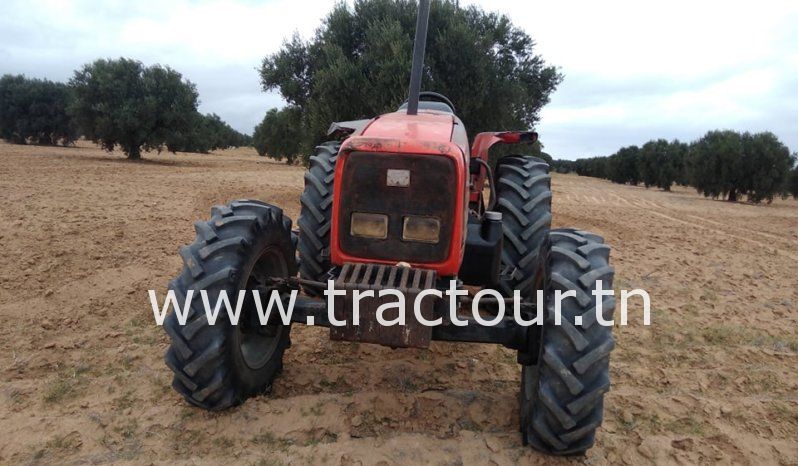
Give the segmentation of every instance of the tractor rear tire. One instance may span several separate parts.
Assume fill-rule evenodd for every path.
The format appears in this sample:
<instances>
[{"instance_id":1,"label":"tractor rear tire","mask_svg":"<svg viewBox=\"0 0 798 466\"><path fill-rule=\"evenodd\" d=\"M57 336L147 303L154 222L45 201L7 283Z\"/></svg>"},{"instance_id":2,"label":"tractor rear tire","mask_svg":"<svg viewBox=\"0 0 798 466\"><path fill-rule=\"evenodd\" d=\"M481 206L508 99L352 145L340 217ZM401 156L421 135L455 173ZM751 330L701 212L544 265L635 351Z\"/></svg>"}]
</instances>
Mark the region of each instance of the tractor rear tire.
<instances>
[{"instance_id":1,"label":"tractor rear tire","mask_svg":"<svg viewBox=\"0 0 798 466\"><path fill-rule=\"evenodd\" d=\"M298 244L299 258L299 273L301 278L316 281L325 281L331 267L330 258L330 237L335 167L341 143L335 142L328 142L316 147L315 153L310 159L310 166L304 177L304 191L300 198L301 206L301 212L297 222L300 231ZM318 291L309 287L304 287L305 293L311 296L318 296Z\"/></svg>"},{"instance_id":2,"label":"tractor rear tire","mask_svg":"<svg viewBox=\"0 0 798 466\"><path fill-rule=\"evenodd\" d=\"M545 320L539 342L540 357L537 365L523 366L522 371L520 420L524 444L530 444L536 449L553 455L582 455L593 445L596 431L603 421L603 397L610 387L609 356L614 346L612 327L598 324L596 313L596 297L591 294L596 288L597 280L601 280L603 289L612 290L614 271L609 264L610 249L599 236L573 229L557 229L550 232L550 284L546 293ZM561 325L555 325L555 306L554 297L557 290L564 292L574 290L577 296L562 299ZM602 297L602 315L605 320L611 319L615 304L614 297Z\"/></svg>"},{"instance_id":3,"label":"tractor rear tire","mask_svg":"<svg viewBox=\"0 0 798 466\"><path fill-rule=\"evenodd\" d=\"M240 404L247 398L270 390L273 381L281 370L284 351L290 346L290 325L260 326L250 290L259 289L265 307L269 297L266 277L292 277L296 275L295 251L291 238L291 222L279 208L258 201L238 200L223 206L214 206L211 221L194 223L197 236L193 243L179 249L184 265L182 273L168 285L175 293L181 308L189 290L195 290L184 326L180 323L175 312L167 316L163 326L172 341L164 358L167 365L174 373L173 386L190 404L209 410L219 410ZM239 290L247 290L247 298L243 304L238 325L232 325L225 309L222 305L214 325L209 324L199 290L206 290L209 304L214 307L221 292L225 291L232 307L236 305Z\"/></svg>"},{"instance_id":4,"label":"tractor rear tire","mask_svg":"<svg viewBox=\"0 0 798 466\"><path fill-rule=\"evenodd\" d=\"M511 297L514 290L519 290L522 298L526 300L534 300L535 291L541 288L546 259L542 253L546 250L551 224L551 195L549 165L537 157L511 155L499 159L497 166L496 190L497 196L496 209L502 213L503 238L502 271L498 288L506 296Z\"/></svg>"}]
</instances>

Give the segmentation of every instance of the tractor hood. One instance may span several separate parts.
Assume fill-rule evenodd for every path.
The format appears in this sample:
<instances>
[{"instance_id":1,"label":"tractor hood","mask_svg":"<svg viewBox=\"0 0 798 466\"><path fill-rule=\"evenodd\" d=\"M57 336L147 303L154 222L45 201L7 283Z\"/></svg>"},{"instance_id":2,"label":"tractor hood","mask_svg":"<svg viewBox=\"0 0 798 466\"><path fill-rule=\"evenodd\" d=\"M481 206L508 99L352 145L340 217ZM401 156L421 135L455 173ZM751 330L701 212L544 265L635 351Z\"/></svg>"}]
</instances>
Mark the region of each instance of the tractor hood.
<instances>
[{"instance_id":1,"label":"tractor hood","mask_svg":"<svg viewBox=\"0 0 798 466\"><path fill-rule=\"evenodd\" d=\"M455 120L453 115L435 112L422 112L414 116L409 116L404 112L396 112L383 115L377 118L369 125L365 129L361 136L373 138L384 138L444 143L451 141Z\"/></svg>"},{"instance_id":2,"label":"tractor hood","mask_svg":"<svg viewBox=\"0 0 798 466\"><path fill-rule=\"evenodd\" d=\"M351 135L347 145L360 146L367 142L371 145L381 145L393 147L393 151L399 146L410 146L418 148L422 146L436 148L431 153L446 152L450 149L443 148L457 146L462 156L469 157L470 152L468 139L464 126L458 117L450 113L431 110L423 110L414 116L409 116L402 110L396 112L385 114L371 120L363 120L337 123L332 126L331 130L337 130L339 135Z\"/></svg>"}]
</instances>

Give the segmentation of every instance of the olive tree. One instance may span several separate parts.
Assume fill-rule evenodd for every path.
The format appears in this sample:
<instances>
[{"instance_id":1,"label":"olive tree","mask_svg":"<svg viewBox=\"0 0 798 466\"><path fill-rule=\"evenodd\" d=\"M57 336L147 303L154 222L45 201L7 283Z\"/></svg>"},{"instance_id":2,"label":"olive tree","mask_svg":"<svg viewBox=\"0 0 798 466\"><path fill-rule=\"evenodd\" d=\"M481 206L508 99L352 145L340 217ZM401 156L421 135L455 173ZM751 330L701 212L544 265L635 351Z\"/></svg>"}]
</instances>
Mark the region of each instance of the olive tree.
<instances>
[{"instance_id":1,"label":"olive tree","mask_svg":"<svg viewBox=\"0 0 798 466\"><path fill-rule=\"evenodd\" d=\"M198 95L194 84L182 79L181 74L168 67L157 65L146 67L139 61L123 58L114 60L100 59L76 71L70 83L74 90L75 99L70 109L85 136L111 152L117 144L129 159L140 159L142 150L161 149L174 133L189 133L197 105Z\"/></svg>"},{"instance_id":2,"label":"olive tree","mask_svg":"<svg viewBox=\"0 0 798 466\"><path fill-rule=\"evenodd\" d=\"M743 150L742 176L744 180L744 189L750 202L758 203L762 201L771 202L774 197L782 193L783 187L789 176L792 165L792 161L789 150L773 133L763 132L754 134L746 133L742 134Z\"/></svg>"},{"instance_id":3,"label":"olive tree","mask_svg":"<svg viewBox=\"0 0 798 466\"><path fill-rule=\"evenodd\" d=\"M310 41L303 41L297 35L285 42L280 50L264 59L260 71L264 91L278 90L287 103L298 110L301 117L301 143L305 152L321 140L330 122L371 117L397 108L406 98L410 72L417 8L416 0L357 0L351 5L341 1L334 6ZM506 15L486 12L475 6L464 6L453 0L432 2L423 81L423 89L445 94L453 101L471 135L481 131L529 129L537 123L540 111L562 79L562 75L535 53L535 43L528 34L514 25Z\"/></svg>"},{"instance_id":4,"label":"olive tree","mask_svg":"<svg viewBox=\"0 0 798 466\"><path fill-rule=\"evenodd\" d=\"M287 164L292 164L296 156L301 152L302 134L300 110L295 106L289 106L282 109L273 109L269 110L260 124L256 126L253 135L253 144L258 154L279 160L286 159Z\"/></svg>"}]
</instances>

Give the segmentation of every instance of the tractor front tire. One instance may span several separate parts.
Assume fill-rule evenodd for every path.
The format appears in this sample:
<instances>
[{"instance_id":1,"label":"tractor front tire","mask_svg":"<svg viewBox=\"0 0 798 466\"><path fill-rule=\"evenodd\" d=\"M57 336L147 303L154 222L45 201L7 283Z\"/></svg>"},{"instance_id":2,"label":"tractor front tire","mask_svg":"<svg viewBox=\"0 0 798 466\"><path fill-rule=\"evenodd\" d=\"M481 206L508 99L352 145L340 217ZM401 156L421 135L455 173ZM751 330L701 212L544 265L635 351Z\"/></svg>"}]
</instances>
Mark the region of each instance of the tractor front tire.
<instances>
[{"instance_id":1,"label":"tractor front tire","mask_svg":"<svg viewBox=\"0 0 798 466\"><path fill-rule=\"evenodd\" d=\"M340 146L339 142L328 142L316 147L314 155L310 157L310 166L304 177L304 190L300 198L301 210L297 223L300 231L298 244L299 258L299 273L301 278L314 281L325 281L327 272L331 269L330 256L330 236L333 196L335 166ZM318 291L307 286L304 290L309 296L318 296Z\"/></svg>"},{"instance_id":2,"label":"tractor front tire","mask_svg":"<svg viewBox=\"0 0 798 466\"><path fill-rule=\"evenodd\" d=\"M514 290L519 290L522 298L532 301L536 290L541 288L546 263L545 251L551 225L551 194L549 167L542 159L526 156L511 155L501 158L497 163L497 175L496 186L497 200L496 209L502 213L503 240L502 263L502 274L500 278L499 289L505 296L511 297Z\"/></svg>"},{"instance_id":3,"label":"tractor front tire","mask_svg":"<svg viewBox=\"0 0 798 466\"><path fill-rule=\"evenodd\" d=\"M540 340L540 354L537 365L523 366L521 389L521 430L524 442L543 452L556 455L583 455L594 443L596 429L601 425L603 418L603 397L610 387L609 356L614 346L612 327L598 324L596 312L596 298L592 293L600 279L604 290L612 290L614 272L609 263L610 249L599 236L573 229L557 229L550 232L550 285L546 293L545 318ZM555 293L557 289L561 292L574 291L576 296L562 299L561 325L555 325ZM615 304L614 297L602 297L602 316L605 321L611 319Z\"/></svg>"},{"instance_id":4,"label":"tractor front tire","mask_svg":"<svg viewBox=\"0 0 798 466\"><path fill-rule=\"evenodd\" d=\"M260 290L264 308L269 299L268 278L296 276L295 250L291 237L291 222L279 208L258 201L240 200L224 206L214 206L211 221L194 223L197 236L193 243L179 249L184 265L182 273L169 284L182 308L189 290L193 290L193 296L184 325L180 323L175 312L167 316L163 326L172 341L164 358L167 365L174 373L173 386L190 404L209 410L219 410L240 404L247 398L270 390L273 381L281 370L284 351L290 344L290 325L277 324L265 326L259 324L251 290ZM237 326L231 323L223 305L214 325L209 324L200 291L205 290L212 310L221 292L226 292L231 305L235 307L240 289L247 292Z\"/></svg>"}]
</instances>

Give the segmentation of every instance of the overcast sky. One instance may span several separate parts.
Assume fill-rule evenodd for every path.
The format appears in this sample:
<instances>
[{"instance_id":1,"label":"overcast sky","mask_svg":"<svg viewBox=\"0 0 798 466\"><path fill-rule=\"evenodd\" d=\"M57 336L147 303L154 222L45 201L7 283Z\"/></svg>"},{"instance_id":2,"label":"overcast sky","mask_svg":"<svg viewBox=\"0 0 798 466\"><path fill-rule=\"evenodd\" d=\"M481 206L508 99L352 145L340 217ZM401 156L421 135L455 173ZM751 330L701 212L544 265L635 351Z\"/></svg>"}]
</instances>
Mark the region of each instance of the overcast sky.
<instances>
[{"instance_id":1,"label":"overcast sky","mask_svg":"<svg viewBox=\"0 0 798 466\"><path fill-rule=\"evenodd\" d=\"M562 71L566 78L544 111L538 129L547 151L556 157L569 158L610 154L623 145L640 144L657 137L693 140L712 128L775 132L793 151L798 150L798 1L663 1L658 3L639 1L527 2L504 0L463 0L461 4L480 3L485 9L505 12L537 41L537 52ZM215 112L239 130L248 134L269 108L283 106L280 96L261 92L256 69L264 56L277 50L284 39L295 31L308 38L334 2L318 0L212 0L62 1L0 0L0 74L15 73L66 81L75 69L97 57L135 57L146 64L161 63L175 68L198 86L202 112Z\"/></svg>"}]
</instances>

